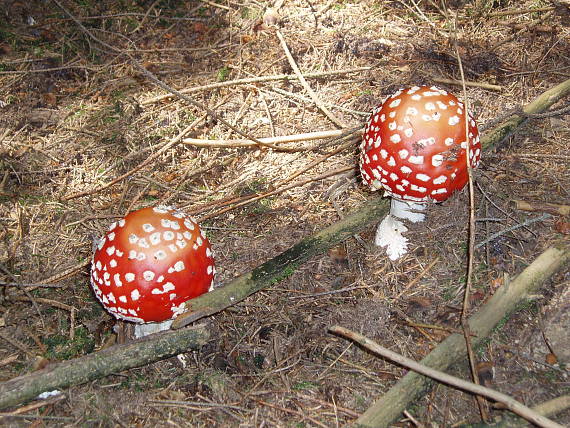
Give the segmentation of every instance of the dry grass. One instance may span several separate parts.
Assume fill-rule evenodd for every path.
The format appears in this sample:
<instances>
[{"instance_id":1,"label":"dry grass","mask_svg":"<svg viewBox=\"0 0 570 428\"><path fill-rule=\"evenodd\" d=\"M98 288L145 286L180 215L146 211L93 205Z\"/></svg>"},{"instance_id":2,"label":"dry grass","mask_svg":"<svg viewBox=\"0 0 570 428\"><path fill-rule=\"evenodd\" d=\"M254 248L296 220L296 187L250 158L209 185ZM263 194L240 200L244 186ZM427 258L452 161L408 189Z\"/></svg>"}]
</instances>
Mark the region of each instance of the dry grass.
<instances>
[{"instance_id":1,"label":"dry grass","mask_svg":"<svg viewBox=\"0 0 570 428\"><path fill-rule=\"evenodd\" d=\"M33 2L27 6L15 3L0 26L0 101L0 163L4 178L0 190L0 272L3 282L37 283L90 259L92 244L116 215L161 201L183 207L202 219L216 252L219 284L245 272L355 208L370 195L353 171L318 180L218 215L228 200L277 188L284 180L340 145L326 140L308 150L284 152L261 148L200 148L181 143L172 146L147 166L107 189L103 186L140 164L194 121L201 119L186 137L227 140L240 137L202 112L175 99L144 103L165 92L145 80L123 57L102 51L52 4ZM411 253L395 264L354 239L305 265L289 279L210 319L216 338L200 352L187 354L184 363L175 358L70 389L68 398L29 412L35 417L5 420L15 426L38 419L45 425L212 426L340 426L356 419L403 371L325 332L335 322L356 330L409 357L420 359L446 335L445 331L409 325L414 322L457 328L466 261L467 194L463 192L444 204L430 207L428 223L411 228L415 241ZM459 77L450 35L451 23L433 2L312 2L292 1L280 8L281 31L302 73L372 66L370 71L307 79L310 86L335 116L351 127L362 124L363 115L397 87ZM82 21L101 38L132 53L144 66L177 90L221 81L293 72L273 29L259 25L265 9L259 2L181 3L160 1L143 20L148 7L127 6L129 17L119 2L66 4L76 16L113 15ZM500 85L500 92L470 86L467 93L481 125L524 103L570 75L570 31L563 10L495 16L489 14L516 9L549 6L549 2L529 1L478 2L480 11L460 1L449 2L449 15L459 14L458 39L467 81ZM110 318L92 296L85 267L59 282L60 288L39 288L26 294L14 286L1 288L0 331L13 342L0 339L0 379L5 380L37 368L44 360L68 359L99 348L113 334ZM515 211L508 201L514 198L536 202L569 203L568 153L570 130L567 116L536 120L484 157L476 175L477 242L538 214ZM278 80L192 91L190 95L251 136L266 137L335 129L295 80ZM532 406L569 390L562 369L542 364L547 350L540 337L537 313L568 281L568 272L557 277L542 299L521 310L478 352L481 359L493 362L498 375L492 386ZM549 219L501 236L476 252L473 309L492 293L505 272L514 275L548 245L566 238ZM409 411L426 425L433 422L444 426L478 418L473 399L439 386ZM302 173L296 180L303 180L356 164L357 143ZM534 29L526 24L552 13ZM36 304L15 300L14 296L33 297ZM68 200L69 196L86 190L93 194ZM367 244L372 241L373 229L361 235ZM49 300L66 304L73 312L50 304ZM27 16L34 16L36 26L26 25ZM447 86L458 95L461 87ZM570 423L568 412L559 420ZM465 377L465 367L456 369Z\"/></svg>"}]
</instances>

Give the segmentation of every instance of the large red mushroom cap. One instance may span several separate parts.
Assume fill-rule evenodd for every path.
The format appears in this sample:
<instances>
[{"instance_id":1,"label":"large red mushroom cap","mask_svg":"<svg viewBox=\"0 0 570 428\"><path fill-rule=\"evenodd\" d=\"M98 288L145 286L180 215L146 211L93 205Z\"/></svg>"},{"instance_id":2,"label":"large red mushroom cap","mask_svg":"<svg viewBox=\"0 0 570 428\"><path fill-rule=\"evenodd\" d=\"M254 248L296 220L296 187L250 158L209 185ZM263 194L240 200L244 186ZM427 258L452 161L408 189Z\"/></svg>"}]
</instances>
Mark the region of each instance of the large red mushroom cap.
<instances>
[{"instance_id":1,"label":"large red mushroom cap","mask_svg":"<svg viewBox=\"0 0 570 428\"><path fill-rule=\"evenodd\" d=\"M393 198L415 202L442 201L448 198L454 191L462 189L468 180L466 157L467 140L469 143L469 156L471 168L475 168L479 162L481 149L476 122L470 114L468 120L468 133L466 137L465 122L466 114L464 104L453 95L437 87L416 86L397 91L374 110L366 126L361 150L360 167L364 181L374 189L382 188Z\"/></svg>"},{"instance_id":2,"label":"large red mushroom cap","mask_svg":"<svg viewBox=\"0 0 570 428\"><path fill-rule=\"evenodd\" d=\"M212 287L215 270L213 254L209 242L204 233L193 219L185 214L170 207L158 206L137 210L111 225L108 232L99 242L93 258L91 272L91 285L97 297L106 309L117 318L138 323L159 322L171 319L184 311L184 302L205 293Z\"/></svg>"}]
</instances>

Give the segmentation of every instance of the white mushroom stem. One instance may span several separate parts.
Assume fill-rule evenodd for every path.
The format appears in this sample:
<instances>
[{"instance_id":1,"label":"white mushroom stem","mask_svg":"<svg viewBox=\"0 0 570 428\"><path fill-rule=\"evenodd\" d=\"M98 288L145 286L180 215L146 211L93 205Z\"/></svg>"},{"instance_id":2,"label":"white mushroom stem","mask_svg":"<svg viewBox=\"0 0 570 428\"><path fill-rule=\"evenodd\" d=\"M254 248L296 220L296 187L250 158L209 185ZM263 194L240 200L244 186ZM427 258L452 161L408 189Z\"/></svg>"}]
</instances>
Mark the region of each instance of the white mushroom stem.
<instances>
[{"instance_id":1,"label":"white mushroom stem","mask_svg":"<svg viewBox=\"0 0 570 428\"><path fill-rule=\"evenodd\" d=\"M391 203L390 215L401 219L408 220L414 223L421 222L425 220L425 214L426 204L401 200L393 197L392 196Z\"/></svg>"},{"instance_id":2,"label":"white mushroom stem","mask_svg":"<svg viewBox=\"0 0 570 428\"><path fill-rule=\"evenodd\" d=\"M390 214L385 217L378 226L375 239L375 245L382 247L386 247L387 256L392 260L396 260L407 252L408 244L408 240L402 234L408 230L404 223L397 219L404 219L413 222L422 222L425 218L425 214L421 211L424 211L426 205L422 203L409 202L393 198L392 197Z\"/></svg>"},{"instance_id":3,"label":"white mushroom stem","mask_svg":"<svg viewBox=\"0 0 570 428\"><path fill-rule=\"evenodd\" d=\"M169 329L174 319L172 319L161 322L155 322L140 324L135 325L134 333L136 338L140 338L157 332L164 331Z\"/></svg>"}]
</instances>

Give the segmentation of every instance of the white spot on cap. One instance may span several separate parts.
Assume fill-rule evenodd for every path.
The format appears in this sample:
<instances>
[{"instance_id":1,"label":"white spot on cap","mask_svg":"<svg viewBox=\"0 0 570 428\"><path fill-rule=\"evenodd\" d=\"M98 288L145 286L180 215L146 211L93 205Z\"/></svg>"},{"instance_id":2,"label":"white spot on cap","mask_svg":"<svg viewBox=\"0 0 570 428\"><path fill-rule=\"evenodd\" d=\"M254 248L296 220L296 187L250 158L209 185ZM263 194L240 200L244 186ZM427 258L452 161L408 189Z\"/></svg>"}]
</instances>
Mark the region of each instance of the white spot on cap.
<instances>
[{"instance_id":1,"label":"white spot on cap","mask_svg":"<svg viewBox=\"0 0 570 428\"><path fill-rule=\"evenodd\" d=\"M439 154L435 154L432 158L432 165L435 167L439 167L443 162L443 155Z\"/></svg>"},{"instance_id":2,"label":"white spot on cap","mask_svg":"<svg viewBox=\"0 0 570 428\"><path fill-rule=\"evenodd\" d=\"M397 123L395 121L388 123L388 129L394 131L392 130L396 130L397 126Z\"/></svg>"},{"instance_id":3,"label":"white spot on cap","mask_svg":"<svg viewBox=\"0 0 570 428\"><path fill-rule=\"evenodd\" d=\"M408 159L409 162L413 164L422 165L424 162L424 156L421 156L411 155Z\"/></svg>"},{"instance_id":4,"label":"white spot on cap","mask_svg":"<svg viewBox=\"0 0 570 428\"><path fill-rule=\"evenodd\" d=\"M381 149L380 152L381 157L384 159L386 159L388 155L387 151L385 149Z\"/></svg>"},{"instance_id":5,"label":"white spot on cap","mask_svg":"<svg viewBox=\"0 0 570 428\"><path fill-rule=\"evenodd\" d=\"M439 120L441 116L442 115L438 112L436 112L432 114L432 120L436 121L440 121Z\"/></svg>"},{"instance_id":6,"label":"white spot on cap","mask_svg":"<svg viewBox=\"0 0 570 428\"><path fill-rule=\"evenodd\" d=\"M404 130L404 132L405 136L409 138L413 136L414 133L412 128L408 128Z\"/></svg>"},{"instance_id":7,"label":"white spot on cap","mask_svg":"<svg viewBox=\"0 0 570 428\"><path fill-rule=\"evenodd\" d=\"M184 222L184 226L188 229L192 231L195 227L194 223L189 219L185 219Z\"/></svg>"},{"instance_id":8,"label":"white spot on cap","mask_svg":"<svg viewBox=\"0 0 570 428\"><path fill-rule=\"evenodd\" d=\"M375 148L381 147L380 146L382 142L381 137L379 136L374 140L373 144Z\"/></svg>"},{"instance_id":9,"label":"white spot on cap","mask_svg":"<svg viewBox=\"0 0 570 428\"><path fill-rule=\"evenodd\" d=\"M115 237L115 233L113 232L112 232L108 234L107 237L109 241L113 241Z\"/></svg>"},{"instance_id":10,"label":"white spot on cap","mask_svg":"<svg viewBox=\"0 0 570 428\"><path fill-rule=\"evenodd\" d=\"M203 241L201 237L197 237L196 242L197 245L200 246L203 244Z\"/></svg>"},{"instance_id":11,"label":"white spot on cap","mask_svg":"<svg viewBox=\"0 0 570 428\"><path fill-rule=\"evenodd\" d=\"M432 180L433 184L437 185L442 184L447 181L447 177L444 175L442 175Z\"/></svg>"},{"instance_id":12,"label":"white spot on cap","mask_svg":"<svg viewBox=\"0 0 570 428\"><path fill-rule=\"evenodd\" d=\"M124 227L124 226L126 222L124 219L122 219L118 221L118 226L120 227Z\"/></svg>"},{"instance_id":13,"label":"white spot on cap","mask_svg":"<svg viewBox=\"0 0 570 428\"><path fill-rule=\"evenodd\" d=\"M109 263L110 267L115 268L117 265L117 261L115 259L111 259Z\"/></svg>"},{"instance_id":14,"label":"white spot on cap","mask_svg":"<svg viewBox=\"0 0 570 428\"><path fill-rule=\"evenodd\" d=\"M394 143L399 143L401 140L401 138L399 134L397 133L395 133L390 136L390 141Z\"/></svg>"},{"instance_id":15,"label":"white spot on cap","mask_svg":"<svg viewBox=\"0 0 570 428\"><path fill-rule=\"evenodd\" d=\"M421 100L422 96L418 94L415 94L411 96L411 99L415 101L417 101Z\"/></svg>"},{"instance_id":16,"label":"white spot on cap","mask_svg":"<svg viewBox=\"0 0 570 428\"><path fill-rule=\"evenodd\" d=\"M392 167L396 165L396 161L395 161L394 157L390 156L390 158L387 163L387 164L389 164L387 165Z\"/></svg>"},{"instance_id":17,"label":"white spot on cap","mask_svg":"<svg viewBox=\"0 0 570 428\"><path fill-rule=\"evenodd\" d=\"M423 120L426 121L430 121L432 120L432 116L425 114L423 114L422 117Z\"/></svg>"},{"instance_id":18,"label":"white spot on cap","mask_svg":"<svg viewBox=\"0 0 570 428\"><path fill-rule=\"evenodd\" d=\"M130 272L125 274L125 279L127 282L131 282L134 281L135 277L135 274Z\"/></svg>"},{"instance_id":19,"label":"white spot on cap","mask_svg":"<svg viewBox=\"0 0 570 428\"><path fill-rule=\"evenodd\" d=\"M386 117L385 114L381 114L380 117L380 121L383 122L384 122Z\"/></svg>"},{"instance_id":20,"label":"white spot on cap","mask_svg":"<svg viewBox=\"0 0 570 428\"><path fill-rule=\"evenodd\" d=\"M178 249L178 247L174 244L169 244L168 247L172 253L175 253Z\"/></svg>"},{"instance_id":21,"label":"white spot on cap","mask_svg":"<svg viewBox=\"0 0 570 428\"><path fill-rule=\"evenodd\" d=\"M116 300L114 295L112 292L107 295L108 300L113 303L116 303Z\"/></svg>"},{"instance_id":22,"label":"white spot on cap","mask_svg":"<svg viewBox=\"0 0 570 428\"><path fill-rule=\"evenodd\" d=\"M124 296L120 296L119 298L119 302L120 301L123 303L127 303L127 299L126 296L122 295Z\"/></svg>"},{"instance_id":23,"label":"white spot on cap","mask_svg":"<svg viewBox=\"0 0 570 428\"><path fill-rule=\"evenodd\" d=\"M113 246L109 246L111 247L107 247L106 251L109 256L112 256L113 255L115 251L115 247Z\"/></svg>"},{"instance_id":24,"label":"white spot on cap","mask_svg":"<svg viewBox=\"0 0 570 428\"><path fill-rule=\"evenodd\" d=\"M162 214L168 213L169 210L168 207L164 206L155 206L157 207L153 207L153 211L157 213Z\"/></svg>"},{"instance_id":25,"label":"white spot on cap","mask_svg":"<svg viewBox=\"0 0 570 428\"><path fill-rule=\"evenodd\" d=\"M149 233L155 230L155 228L150 223L146 223L142 225L142 228L144 232Z\"/></svg>"},{"instance_id":26,"label":"white spot on cap","mask_svg":"<svg viewBox=\"0 0 570 428\"><path fill-rule=\"evenodd\" d=\"M131 260L136 259L137 255L137 251L135 250L130 250L128 254L128 259Z\"/></svg>"},{"instance_id":27,"label":"white spot on cap","mask_svg":"<svg viewBox=\"0 0 570 428\"><path fill-rule=\"evenodd\" d=\"M155 259L160 260L162 260L166 258L167 256L166 252L164 250L160 250L154 253L154 255Z\"/></svg>"},{"instance_id":28,"label":"white spot on cap","mask_svg":"<svg viewBox=\"0 0 570 428\"><path fill-rule=\"evenodd\" d=\"M411 190L416 191L420 193L424 193L428 190L425 187L419 186L412 184L410 187Z\"/></svg>"},{"instance_id":29,"label":"white spot on cap","mask_svg":"<svg viewBox=\"0 0 570 428\"><path fill-rule=\"evenodd\" d=\"M437 104L439 108L443 110L447 109L447 105L441 101L437 100L439 101L436 101Z\"/></svg>"},{"instance_id":30,"label":"white spot on cap","mask_svg":"<svg viewBox=\"0 0 570 428\"><path fill-rule=\"evenodd\" d=\"M95 266L97 270L101 270L102 266L101 262L99 261L101 260L97 260L97 263L96 261Z\"/></svg>"},{"instance_id":31,"label":"white spot on cap","mask_svg":"<svg viewBox=\"0 0 570 428\"><path fill-rule=\"evenodd\" d=\"M212 257L213 254L210 248L208 246L206 249L206 256L208 257Z\"/></svg>"},{"instance_id":32,"label":"white spot on cap","mask_svg":"<svg viewBox=\"0 0 570 428\"><path fill-rule=\"evenodd\" d=\"M133 234L130 234L128 239L131 244L135 244L138 240L139 239L137 235Z\"/></svg>"},{"instance_id":33,"label":"white spot on cap","mask_svg":"<svg viewBox=\"0 0 570 428\"><path fill-rule=\"evenodd\" d=\"M118 250L119 249L116 249L115 254L118 257L122 257L124 253L123 252Z\"/></svg>"},{"instance_id":34,"label":"white spot on cap","mask_svg":"<svg viewBox=\"0 0 570 428\"><path fill-rule=\"evenodd\" d=\"M144 252L140 252L139 254L138 252L137 259L138 261L142 261L146 259L146 254Z\"/></svg>"},{"instance_id":35,"label":"white spot on cap","mask_svg":"<svg viewBox=\"0 0 570 428\"><path fill-rule=\"evenodd\" d=\"M424 107L428 111L432 111L436 109L436 108L435 104L431 102L427 102Z\"/></svg>"},{"instance_id":36,"label":"white spot on cap","mask_svg":"<svg viewBox=\"0 0 570 428\"><path fill-rule=\"evenodd\" d=\"M395 181L399 179L398 175L392 172L389 176L392 181Z\"/></svg>"},{"instance_id":37,"label":"white spot on cap","mask_svg":"<svg viewBox=\"0 0 570 428\"><path fill-rule=\"evenodd\" d=\"M178 261L174 264L174 268L176 272L179 272L185 269L185 265L184 265L183 261Z\"/></svg>"},{"instance_id":38,"label":"white spot on cap","mask_svg":"<svg viewBox=\"0 0 570 428\"><path fill-rule=\"evenodd\" d=\"M444 141L445 145L450 146L454 144L454 139L450 137L447 137Z\"/></svg>"},{"instance_id":39,"label":"white spot on cap","mask_svg":"<svg viewBox=\"0 0 570 428\"><path fill-rule=\"evenodd\" d=\"M143 278L147 281L152 281L155 277L155 273L152 271L148 270L143 272Z\"/></svg>"},{"instance_id":40,"label":"white spot on cap","mask_svg":"<svg viewBox=\"0 0 570 428\"><path fill-rule=\"evenodd\" d=\"M175 293L171 293L169 296L169 297L171 301L175 299L177 295Z\"/></svg>"},{"instance_id":41,"label":"white spot on cap","mask_svg":"<svg viewBox=\"0 0 570 428\"><path fill-rule=\"evenodd\" d=\"M168 241L172 240L176 237L175 236L174 232L170 231L165 231L163 234L163 238Z\"/></svg>"},{"instance_id":42,"label":"white spot on cap","mask_svg":"<svg viewBox=\"0 0 570 428\"><path fill-rule=\"evenodd\" d=\"M207 268L207 273L208 275L212 274L213 270L213 266L211 265L210 264Z\"/></svg>"},{"instance_id":43,"label":"white spot on cap","mask_svg":"<svg viewBox=\"0 0 570 428\"><path fill-rule=\"evenodd\" d=\"M440 189L436 189L431 192L432 195L440 194L444 194L447 193L447 189L445 188L438 188Z\"/></svg>"},{"instance_id":44,"label":"white spot on cap","mask_svg":"<svg viewBox=\"0 0 570 428\"><path fill-rule=\"evenodd\" d=\"M448 121L448 124L451 126L455 125L459 123L460 119L457 115L450 117Z\"/></svg>"},{"instance_id":45,"label":"white spot on cap","mask_svg":"<svg viewBox=\"0 0 570 428\"><path fill-rule=\"evenodd\" d=\"M388 116L391 118L394 118L396 115L396 111L391 111L393 112L390 112ZM378 128L377 130L379 130Z\"/></svg>"},{"instance_id":46,"label":"white spot on cap","mask_svg":"<svg viewBox=\"0 0 570 428\"><path fill-rule=\"evenodd\" d=\"M419 180L426 182L430 180L430 177L427 175L422 173L418 173L417 175L416 173L416 178Z\"/></svg>"},{"instance_id":47,"label":"white spot on cap","mask_svg":"<svg viewBox=\"0 0 570 428\"><path fill-rule=\"evenodd\" d=\"M157 278L156 282L160 283L164 281L164 277L165 276L161 275Z\"/></svg>"},{"instance_id":48,"label":"white spot on cap","mask_svg":"<svg viewBox=\"0 0 570 428\"><path fill-rule=\"evenodd\" d=\"M418 110L414 107L408 107L405 113L407 115L416 116L418 114Z\"/></svg>"},{"instance_id":49,"label":"white spot on cap","mask_svg":"<svg viewBox=\"0 0 570 428\"><path fill-rule=\"evenodd\" d=\"M410 174L412 171L412 169L407 166L403 165L400 169L402 173L406 174Z\"/></svg>"},{"instance_id":50,"label":"white spot on cap","mask_svg":"<svg viewBox=\"0 0 570 428\"><path fill-rule=\"evenodd\" d=\"M397 98L399 99L394 99L389 105L390 108L394 108L400 105L401 101L401 99Z\"/></svg>"},{"instance_id":51,"label":"white spot on cap","mask_svg":"<svg viewBox=\"0 0 570 428\"><path fill-rule=\"evenodd\" d=\"M161 240L161 233L159 232L154 232L149 236L150 244L154 246L160 244Z\"/></svg>"},{"instance_id":52,"label":"white spot on cap","mask_svg":"<svg viewBox=\"0 0 570 428\"><path fill-rule=\"evenodd\" d=\"M115 229L117 225L117 222L114 222L110 225L108 230L111 231Z\"/></svg>"},{"instance_id":53,"label":"white spot on cap","mask_svg":"<svg viewBox=\"0 0 570 428\"><path fill-rule=\"evenodd\" d=\"M128 309L128 313L131 315L136 317L139 314L133 309Z\"/></svg>"},{"instance_id":54,"label":"white spot on cap","mask_svg":"<svg viewBox=\"0 0 570 428\"><path fill-rule=\"evenodd\" d=\"M143 238L138 241L138 245L142 248L150 248L150 245L148 243L146 239Z\"/></svg>"},{"instance_id":55,"label":"white spot on cap","mask_svg":"<svg viewBox=\"0 0 570 428\"><path fill-rule=\"evenodd\" d=\"M409 151L405 149L401 149L398 153L400 158L402 159L406 159L408 157L409 153Z\"/></svg>"},{"instance_id":56,"label":"white spot on cap","mask_svg":"<svg viewBox=\"0 0 570 428\"><path fill-rule=\"evenodd\" d=\"M187 240L191 240L192 236L191 232L186 231L184 232L183 233L184 238L189 239Z\"/></svg>"},{"instance_id":57,"label":"white spot on cap","mask_svg":"<svg viewBox=\"0 0 570 428\"><path fill-rule=\"evenodd\" d=\"M185 248L187 244L185 240L177 240L176 243L177 246L181 249Z\"/></svg>"},{"instance_id":58,"label":"white spot on cap","mask_svg":"<svg viewBox=\"0 0 570 428\"><path fill-rule=\"evenodd\" d=\"M113 277L114 281L114 285L117 287L121 287L123 284L120 278L120 274L119 273L115 273Z\"/></svg>"}]
</instances>

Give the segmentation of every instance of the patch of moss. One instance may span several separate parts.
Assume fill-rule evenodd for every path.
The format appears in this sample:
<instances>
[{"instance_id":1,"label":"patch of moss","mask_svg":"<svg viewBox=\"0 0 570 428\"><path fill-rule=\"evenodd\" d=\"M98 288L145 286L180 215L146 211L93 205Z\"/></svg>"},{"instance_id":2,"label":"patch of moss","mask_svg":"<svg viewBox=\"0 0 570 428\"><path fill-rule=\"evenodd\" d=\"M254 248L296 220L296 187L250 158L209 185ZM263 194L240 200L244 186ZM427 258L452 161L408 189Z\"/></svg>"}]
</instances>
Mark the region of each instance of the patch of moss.
<instances>
[{"instance_id":1,"label":"patch of moss","mask_svg":"<svg viewBox=\"0 0 570 428\"><path fill-rule=\"evenodd\" d=\"M47 346L47 350L44 356L51 360L65 360L69 359L92 352L94 349L95 343L93 339L89 334L87 329L83 327L79 327L75 329L75 336L73 340L70 340L68 336L59 334L53 335L43 339L43 343Z\"/></svg>"}]
</instances>

